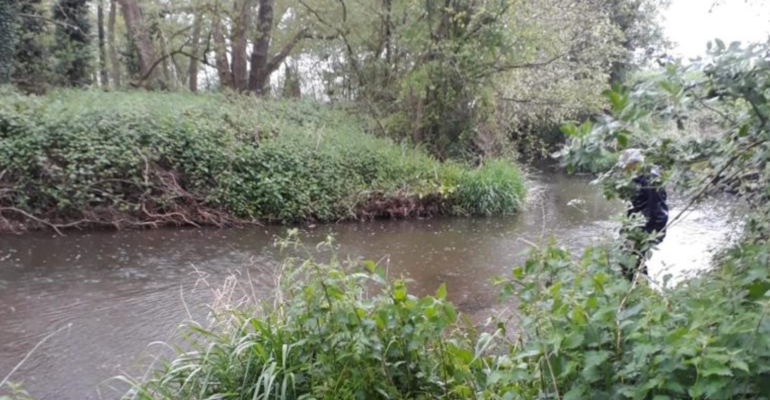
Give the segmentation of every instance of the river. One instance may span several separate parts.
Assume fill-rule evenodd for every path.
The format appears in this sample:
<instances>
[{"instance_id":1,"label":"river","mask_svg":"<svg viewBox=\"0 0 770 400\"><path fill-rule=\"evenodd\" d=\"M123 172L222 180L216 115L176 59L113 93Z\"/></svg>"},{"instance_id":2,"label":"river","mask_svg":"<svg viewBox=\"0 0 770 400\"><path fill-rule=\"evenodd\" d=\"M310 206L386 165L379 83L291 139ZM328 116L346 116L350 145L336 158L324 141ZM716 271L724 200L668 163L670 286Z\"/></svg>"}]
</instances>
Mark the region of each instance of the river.
<instances>
[{"instance_id":1,"label":"river","mask_svg":"<svg viewBox=\"0 0 770 400\"><path fill-rule=\"evenodd\" d=\"M286 227L272 226L259 228L207 229L167 229L144 231L69 233L65 238L46 233L0 236L0 380L8 374L36 344L53 331L64 328L36 349L14 374L10 381L23 382L30 394L39 399L115 399L126 386L107 379L122 374L140 375L159 347L147 347L151 342L172 340L176 328L191 314L198 318L212 298L208 284L216 286L234 272L252 277L258 295L268 296L275 269L283 257L274 246L275 238L285 235ZM599 188L590 185L587 179L536 173L532 175L534 189L528 210L515 216L487 218L453 218L337 224L301 229L303 241L311 245L332 234L335 238L340 256L363 257L388 264L389 276L412 278L411 292L418 294L432 293L443 281L448 285L450 300L477 322L494 312L497 304L490 278L507 273L522 260L529 243L539 243L553 235L560 245L576 250L599 242L617 230L616 215L623 210L622 204L602 200ZM707 267L712 249L722 244L737 228L729 207L722 202L702 205L673 227L651 261L650 272L655 280L669 273L681 281L689 271ZM674 199L672 212L676 214L682 203Z\"/></svg>"}]
</instances>

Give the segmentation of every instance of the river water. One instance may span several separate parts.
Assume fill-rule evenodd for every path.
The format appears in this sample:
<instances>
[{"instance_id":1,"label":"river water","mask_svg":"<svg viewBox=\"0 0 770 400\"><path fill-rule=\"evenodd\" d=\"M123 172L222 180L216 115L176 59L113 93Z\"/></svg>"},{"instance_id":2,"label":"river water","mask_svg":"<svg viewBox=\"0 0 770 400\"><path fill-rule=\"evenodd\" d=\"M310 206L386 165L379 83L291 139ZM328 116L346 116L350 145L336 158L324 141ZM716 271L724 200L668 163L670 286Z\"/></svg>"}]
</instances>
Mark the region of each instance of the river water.
<instances>
[{"instance_id":1,"label":"river water","mask_svg":"<svg viewBox=\"0 0 770 400\"><path fill-rule=\"evenodd\" d=\"M57 329L63 329L40 345L12 376L11 381L24 383L25 388L37 399L115 399L126 386L109 378L123 374L140 375L159 348L148 346L151 342L172 340L179 325L191 315L198 318L212 300L210 285L215 287L235 272L251 277L258 296L269 296L275 270L283 258L274 245L275 239L286 234L286 227L227 229L175 229L147 231L71 233L61 238L48 233L0 236L0 379L4 378L42 339ZM622 204L603 200L599 190L586 180L551 173L544 175L532 174L534 188L528 211L512 217L440 219L337 224L301 229L303 240L310 245L323 240L329 233L335 236L340 256L362 257L386 263L391 277L405 276L414 280L410 291L421 295L433 292L443 281L448 285L450 300L477 322L496 311L495 289L489 278L507 273L522 260L529 243L539 243L553 235L560 245L579 251L582 247L598 243L617 230L616 215L624 210ZM670 272L680 280L691 270L707 267L713 249L737 229L728 207L715 203L701 206L672 228L652 260L650 271L655 280ZM681 203L674 200L672 213L676 214Z\"/></svg>"}]
</instances>

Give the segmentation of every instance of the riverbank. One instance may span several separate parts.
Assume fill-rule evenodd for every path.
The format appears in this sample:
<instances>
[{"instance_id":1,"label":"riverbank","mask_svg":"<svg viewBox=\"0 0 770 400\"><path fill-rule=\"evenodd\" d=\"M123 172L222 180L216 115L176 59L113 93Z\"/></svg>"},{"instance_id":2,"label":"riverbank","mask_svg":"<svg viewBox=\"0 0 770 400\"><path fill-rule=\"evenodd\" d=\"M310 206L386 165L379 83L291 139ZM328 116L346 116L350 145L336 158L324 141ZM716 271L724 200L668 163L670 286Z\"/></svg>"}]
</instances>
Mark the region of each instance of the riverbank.
<instances>
[{"instance_id":1,"label":"riverbank","mask_svg":"<svg viewBox=\"0 0 770 400\"><path fill-rule=\"evenodd\" d=\"M49 227L55 229L100 227L139 228L169 225L223 225L261 223L323 222L356 219L426 217L441 215L487 215L516 213L526 195L523 174L516 165L502 160L490 161L476 169L455 162L441 163L422 151L367 134L365 122L343 107L333 107L304 102L273 102L244 97L131 92L59 91L38 98L4 90L0 107L0 232Z\"/></svg>"}]
</instances>

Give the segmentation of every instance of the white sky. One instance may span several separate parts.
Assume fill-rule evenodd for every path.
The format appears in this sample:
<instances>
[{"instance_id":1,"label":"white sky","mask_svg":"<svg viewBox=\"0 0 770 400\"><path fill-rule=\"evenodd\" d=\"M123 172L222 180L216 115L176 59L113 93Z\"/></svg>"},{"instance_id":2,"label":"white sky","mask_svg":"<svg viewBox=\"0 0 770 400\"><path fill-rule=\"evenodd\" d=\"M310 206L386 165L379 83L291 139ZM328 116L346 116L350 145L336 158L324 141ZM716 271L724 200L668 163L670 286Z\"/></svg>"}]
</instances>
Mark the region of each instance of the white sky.
<instances>
[{"instance_id":1,"label":"white sky","mask_svg":"<svg viewBox=\"0 0 770 400\"><path fill-rule=\"evenodd\" d=\"M714 6L715 0L672 0L670 8L665 14L665 23L667 35L675 44L674 55L689 59L705 54L707 42L712 41L716 37L728 44L733 41L749 42L766 41L770 32L770 0L722 0Z\"/></svg>"}]
</instances>

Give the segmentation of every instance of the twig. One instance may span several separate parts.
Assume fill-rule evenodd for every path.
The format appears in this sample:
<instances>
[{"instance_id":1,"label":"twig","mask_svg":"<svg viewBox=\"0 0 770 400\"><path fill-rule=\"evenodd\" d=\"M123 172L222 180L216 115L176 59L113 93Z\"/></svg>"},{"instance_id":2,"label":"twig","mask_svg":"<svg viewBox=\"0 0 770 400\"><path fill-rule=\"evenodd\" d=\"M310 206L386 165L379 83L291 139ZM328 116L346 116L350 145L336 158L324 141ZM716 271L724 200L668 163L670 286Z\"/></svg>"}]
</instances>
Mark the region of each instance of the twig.
<instances>
[{"instance_id":1,"label":"twig","mask_svg":"<svg viewBox=\"0 0 770 400\"><path fill-rule=\"evenodd\" d=\"M48 226L55 230L57 234L61 236L65 236L59 228L62 227L57 225L36 217L20 209L13 207L0 207L0 214L4 211L8 211L15 212L21 214L29 219L30 219Z\"/></svg>"},{"instance_id":2,"label":"twig","mask_svg":"<svg viewBox=\"0 0 770 400\"><path fill-rule=\"evenodd\" d=\"M704 196L711 187L719 181L722 174L736 161L748 151L767 142L767 140L760 140L740 151L732 157L728 161L713 177L691 200L683 210L673 219L667 224L664 230L666 230L672 226L696 203Z\"/></svg>"},{"instance_id":3,"label":"twig","mask_svg":"<svg viewBox=\"0 0 770 400\"><path fill-rule=\"evenodd\" d=\"M70 29L72 29L83 33L82 29L78 26L59 21L49 18L42 16L24 13L19 13L18 16L26 18L37 19L57 25Z\"/></svg>"},{"instance_id":4,"label":"twig","mask_svg":"<svg viewBox=\"0 0 770 400\"><path fill-rule=\"evenodd\" d=\"M550 360L549 352L547 346L546 346L544 350L544 356L548 367L552 382L553 387L557 400L562 400L558 389L557 382ZM538 314L537 323L538 327L538 331L542 331L540 323L539 315Z\"/></svg>"},{"instance_id":5,"label":"twig","mask_svg":"<svg viewBox=\"0 0 770 400\"><path fill-rule=\"evenodd\" d=\"M643 269L646 263L646 258L644 258L644 254L641 254L642 260L637 267L634 272L634 276L630 288L622 300L618 308L617 312L618 314L623 311L627 302L629 299L631 294L636 287L639 278L641 274L640 273ZM616 348L616 358L620 358L620 350L622 338L621 330L620 325L620 321L616 318L616 327L617 331Z\"/></svg>"}]
</instances>

